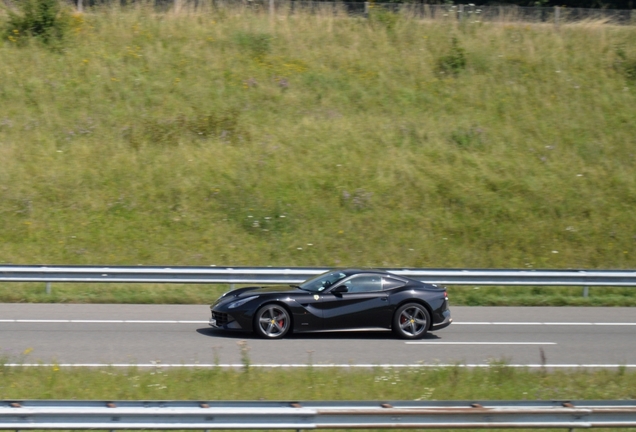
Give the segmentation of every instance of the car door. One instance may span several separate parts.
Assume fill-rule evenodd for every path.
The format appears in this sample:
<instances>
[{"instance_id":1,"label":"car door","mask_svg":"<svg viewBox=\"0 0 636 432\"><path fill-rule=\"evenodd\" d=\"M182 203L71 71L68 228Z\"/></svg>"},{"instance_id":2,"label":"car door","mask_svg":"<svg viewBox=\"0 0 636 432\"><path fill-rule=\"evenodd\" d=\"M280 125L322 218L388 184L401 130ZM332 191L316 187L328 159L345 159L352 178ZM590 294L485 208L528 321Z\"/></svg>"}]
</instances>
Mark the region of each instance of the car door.
<instances>
[{"instance_id":1,"label":"car door","mask_svg":"<svg viewBox=\"0 0 636 432\"><path fill-rule=\"evenodd\" d=\"M346 279L339 283L326 293L320 295L319 306L322 310L325 329L346 329L376 327L390 328L392 309L388 300L388 293L382 290L382 276L375 274L359 274ZM339 287L346 287L346 292L337 292Z\"/></svg>"},{"instance_id":2,"label":"car door","mask_svg":"<svg viewBox=\"0 0 636 432\"><path fill-rule=\"evenodd\" d=\"M313 292L297 292L294 296L293 300L285 302L290 307L293 317L294 327L295 331L310 331L323 330L324 323L323 318L323 311L321 299L324 295L323 293Z\"/></svg>"}]
</instances>

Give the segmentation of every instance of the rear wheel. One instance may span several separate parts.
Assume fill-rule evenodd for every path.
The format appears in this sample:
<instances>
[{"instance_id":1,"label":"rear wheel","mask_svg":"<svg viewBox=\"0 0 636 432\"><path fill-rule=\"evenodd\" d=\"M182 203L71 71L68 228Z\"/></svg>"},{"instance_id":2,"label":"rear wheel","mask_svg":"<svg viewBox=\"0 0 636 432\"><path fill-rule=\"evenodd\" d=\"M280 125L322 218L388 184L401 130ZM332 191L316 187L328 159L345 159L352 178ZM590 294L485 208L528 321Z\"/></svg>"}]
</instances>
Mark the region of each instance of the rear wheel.
<instances>
[{"instance_id":1,"label":"rear wheel","mask_svg":"<svg viewBox=\"0 0 636 432\"><path fill-rule=\"evenodd\" d=\"M262 337L272 339L283 338L288 332L291 325L291 319L289 314L285 308L277 304L267 304L258 309L255 316L254 329L257 334Z\"/></svg>"},{"instance_id":2,"label":"rear wheel","mask_svg":"<svg viewBox=\"0 0 636 432\"><path fill-rule=\"evenodd\" d=\"M396 310L393 320L393 330L399 337L407 339L418 339L423 337L429 329L430 323L430 315L425 307L417 303L407 303Z\"/></svg>"}]
</instances>

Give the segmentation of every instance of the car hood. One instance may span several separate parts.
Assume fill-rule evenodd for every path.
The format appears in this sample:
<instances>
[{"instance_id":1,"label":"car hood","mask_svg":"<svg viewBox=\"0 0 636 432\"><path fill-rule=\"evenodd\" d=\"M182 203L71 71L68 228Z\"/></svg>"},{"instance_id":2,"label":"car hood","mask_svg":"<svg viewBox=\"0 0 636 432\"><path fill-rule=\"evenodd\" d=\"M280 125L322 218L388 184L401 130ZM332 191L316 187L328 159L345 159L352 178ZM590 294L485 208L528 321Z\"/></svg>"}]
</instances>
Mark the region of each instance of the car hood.
<instances>
[{"instance_id":1,"label":"car hood","mask_svg":"<svg viewBox=\"0 0 636 432\"><path fill-rule=\"evenodd\" d=\"M228 292L222 297L223 299L236 298L241 298L258 295L299 292L304 292L298 288L287 285L275 285L277 286L257 287L247 287L236 289L232 291Z\"/></svg>"}]
</instances>

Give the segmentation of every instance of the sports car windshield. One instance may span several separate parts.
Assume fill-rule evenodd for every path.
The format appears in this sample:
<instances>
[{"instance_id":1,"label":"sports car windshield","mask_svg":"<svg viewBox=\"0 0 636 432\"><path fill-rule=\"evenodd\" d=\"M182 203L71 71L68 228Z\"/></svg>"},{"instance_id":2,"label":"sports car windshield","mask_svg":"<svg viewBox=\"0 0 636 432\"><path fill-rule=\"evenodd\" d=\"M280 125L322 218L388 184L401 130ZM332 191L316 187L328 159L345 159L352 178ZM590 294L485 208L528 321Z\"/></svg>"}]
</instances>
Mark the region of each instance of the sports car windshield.
<instances>
[{"instance_id":1,"label":"sports car windshield","mask_svg":"<svg viewBox=\"0 0 636 432\"><path fill-rule=\"evenodd\" d=\"M344 272L334 271L332 272L324 273L317 276L306 281L299 286L301 289L312 292L320 292L324 290L347 276Z\"/></svg>"}]
</instances>

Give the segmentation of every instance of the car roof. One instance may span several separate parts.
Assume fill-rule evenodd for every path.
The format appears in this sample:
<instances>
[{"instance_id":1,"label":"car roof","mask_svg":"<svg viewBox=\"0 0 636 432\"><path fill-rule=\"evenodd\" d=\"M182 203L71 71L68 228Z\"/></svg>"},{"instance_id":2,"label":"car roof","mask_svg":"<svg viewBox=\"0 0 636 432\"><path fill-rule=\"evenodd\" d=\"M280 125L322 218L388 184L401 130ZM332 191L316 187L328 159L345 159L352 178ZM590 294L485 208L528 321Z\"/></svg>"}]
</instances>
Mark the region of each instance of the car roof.
<instances>
[{"instance_id":1,"label":"car roof","mask_svg":"<svg viewBox=\"0 0 636 432\"><path fill-rule=\"evenodd\" d=\"M348 268L350 269L336 269L333 271L340 271L344 273L349 276L360 273L373 274L385 275L392 276L404 279L409 279L389 272L384 270L372 269Z\"/></svg>"}]
</instances>

